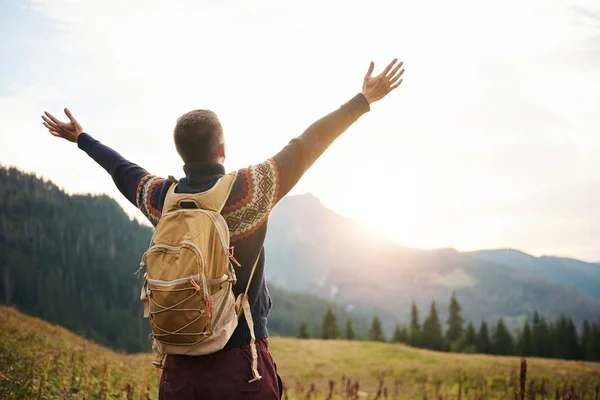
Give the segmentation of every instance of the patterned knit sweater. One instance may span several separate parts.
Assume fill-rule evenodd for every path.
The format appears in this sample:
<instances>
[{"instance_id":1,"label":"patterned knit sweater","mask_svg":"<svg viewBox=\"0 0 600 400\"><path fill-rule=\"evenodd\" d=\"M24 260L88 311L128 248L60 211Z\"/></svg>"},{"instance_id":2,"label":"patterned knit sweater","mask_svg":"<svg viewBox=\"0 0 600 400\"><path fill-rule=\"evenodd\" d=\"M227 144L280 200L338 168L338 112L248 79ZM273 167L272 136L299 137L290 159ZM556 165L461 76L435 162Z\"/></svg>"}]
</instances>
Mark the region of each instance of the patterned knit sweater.
<instances>
[{"instance_id":1,"label":"patterned knit sweater","mask_svg":"<svg viewBox=\"0 0 600 400\"><path fill-rule=\"evenodd\" d=\"M340 135L362 115L370 110L369 105L362 94L358 94L343 106L315 122L300 136L291 140L279 153L263 162L239 170L230 195L222 211L230 231L231 243L235 248L235 257L242 266L236 270L238 280L233 289L236 296L244 291L254 262L260 256L249 291L249 296L256 340L268 337L267 318L272 305L264 275L265 255L263 245L265 239L269 214L280 199L288 193L306 171L331 144ZM93 138L86 133L79 135L78 146L107 171L122 194L143 213L154 226L158 223L166 194L171 184L171 180L152 175L141 167L125 159L118 153ZM198 193L210 189L225 172L224 165L213 163L194 163L184 165L185 177L179 180L177 191L183 193ZM250 344L249 328L242 314L238 326L225 348L241 347Z\"/></svg>"}]
</instances>

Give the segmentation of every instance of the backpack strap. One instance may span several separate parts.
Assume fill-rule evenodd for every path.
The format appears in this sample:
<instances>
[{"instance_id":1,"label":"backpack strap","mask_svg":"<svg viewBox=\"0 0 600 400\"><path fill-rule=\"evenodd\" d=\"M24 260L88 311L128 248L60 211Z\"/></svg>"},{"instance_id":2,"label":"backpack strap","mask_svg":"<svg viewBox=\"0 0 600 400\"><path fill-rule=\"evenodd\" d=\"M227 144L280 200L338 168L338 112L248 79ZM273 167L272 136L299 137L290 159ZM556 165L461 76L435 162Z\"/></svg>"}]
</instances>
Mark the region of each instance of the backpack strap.
<instances>
[{"instance_id":1,"label":"backpack strap","mask_svg":"<svg viewBox=\"0 0 600 400\"><path fill-rule=\"evenodd\" d=\"M250 343L250 347L252 359L252 369L253 379L250 380L249 383L262 379L258 372L257 366L258 358L255 342L254 324L248 299L248 291L257 265L260 258L260 252L252 268L246 288L244 293L239 295L236 304L238 316L239 317L243 311L250 333L251 340Z\"/></svg>"},{"instance_id":2,"label":"backpack strap","mask_svg":"<svg viewBox=\"0 0 600 400\"><path fill-rule=\"evenodd\" d=\"M237 174L237 170L222 176L215 184L212 188L206 191L198 193L177 193L176 189L178 182L170 178L172 183L166 195L163 207L163 213L174 211L183 208L191 204L193 208L208 210L220 213L226 202L231 192Z\"/></svg>"}]
</instances>

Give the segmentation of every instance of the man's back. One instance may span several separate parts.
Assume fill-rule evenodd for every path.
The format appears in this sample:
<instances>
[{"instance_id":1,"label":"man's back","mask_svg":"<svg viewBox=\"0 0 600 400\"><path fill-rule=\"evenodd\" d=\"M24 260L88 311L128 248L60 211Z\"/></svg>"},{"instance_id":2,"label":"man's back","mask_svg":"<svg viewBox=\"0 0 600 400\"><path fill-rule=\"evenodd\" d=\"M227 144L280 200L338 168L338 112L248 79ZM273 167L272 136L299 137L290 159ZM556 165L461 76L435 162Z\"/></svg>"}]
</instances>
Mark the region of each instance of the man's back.
<instances>
[{"instance_id":1,"label":"man's back","mask_svg":"<svg viewBox=\"0 0 600 400\"><path fill-rule=\"evenodd\" d=\"M167 356L161 389L165 397L171 389L170 381L183 382L182 377L191 371L208 373L207 363L212 365L210 370L219 372L220 381L227 381L229 388L240 387L247 391L253 389L261 399L266 395L263 390L273 392L271 385L279 391L275 367L267 347L267 318L272 304L265 279L264 268L265 255L263 245L265 239L269 214L280 199L286 195L304 173L335 139L363 114L369 110L369 105L362 94L358 94L346 104L313 124L299 137L294 139L275 156L261 163L239 170L222 212L228 226L236 260L242 265L236 269L237 282L233 289L235 297L244 291L253 265L258 257L258 263L248 293L259 355L259 371L263 378L260 382L248 383L252 376L249 361L249 345L251 337L245 318L241 316L238 326L221 353L209 356ZM128 161L84 132L78 139L78 146L107 170L122 193L141 210L151 223L156 226L161 217L165 197L173 181L150 174L144 169ZM221 163L190 163L184 165L185 177L179 180L177 190L181 193L199 193L210 189L226 171ZM237 375L228 371L232 363L243 358L245 373ZM215 360L219 360L225 368L221 372ZM225 360L225 353L231 360Z\"/></svg>"},{"instance_id":2,"label":"man's back","mask_svg":"<svg viewBox=\"0 0 600 400\"><path fill-rule=\"evenodd\" d=\"M276 155L261 163L239 170L222 212L227 223L235 256L241 267L236 269L237 281L233 288L235 297L245 290L254 263L258 260L248 293L259 357L259 371L264 379L248 383L252 377L249 349L251 337L248 325L243 317L223 350L207 356L189 356L167 355L161 381L159 398L196 399L278 399L281 395L281 383L268 348L267 316L272 305L264 275L264 243L269 215L273 208L293 187L307 170L335 139L362 115L370 110L369 104L382 98L401 83L401 63L392 70L395 59L379 76L372 78L373 63L364 79L363 91L338 109L312 124L302 135L294 139ZM161 217L166 195L173 181L155 176L86 134L69 112L65 110L71 122L63 124L47 112L44 125L55 135L74 142L108 172L123 195L141 211L155 227ZM222 164L213 162L188 162L184 165L185 177L180 180L176 190L181 193L199 193L210 189L226 172ZM177 150L183 157L193 158L195 154L176 142ZM190 134L185 129L180 132L183 137ZM209 114L208 121L214 124L214 120ZM223 152L222 144L218 151Z\"/></svg>"}]
</instances>

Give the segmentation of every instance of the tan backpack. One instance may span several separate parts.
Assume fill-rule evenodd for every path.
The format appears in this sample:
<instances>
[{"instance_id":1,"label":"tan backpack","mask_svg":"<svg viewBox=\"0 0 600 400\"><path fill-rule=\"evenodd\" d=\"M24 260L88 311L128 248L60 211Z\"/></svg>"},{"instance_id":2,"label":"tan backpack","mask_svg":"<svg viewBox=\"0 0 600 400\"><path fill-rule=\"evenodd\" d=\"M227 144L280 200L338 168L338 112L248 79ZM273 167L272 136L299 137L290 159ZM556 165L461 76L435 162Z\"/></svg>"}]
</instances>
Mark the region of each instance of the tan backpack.
<instances>
[{"instance_id":1,"label":"tan backpack","mask_svg":"<svg viewBox=\"0 0 600 400\"><path fill-rule=\"evenodd\" d=\"M253 324L247 293L257 262L253 266L245 292L235 300L232 288L236 280L233 264L240 266L233 256L233 249L230 245L229 230L221 211L230 193L236 176L235 172L223 176L210 190L196 194L174 193L177 183L175 178L166 196L162 215L157 225L148 249L142 257L139 270L145 269L141 298L144 305L144 317L148 318L152 332L153 349L158 355L153 365L162 368L164 357L169 354L190 355L204 355L217 352L224 347L237 327L239 316L244 313L251 335L252 374L251 382L262 379L257 370L257 357Z\"/></svg>"}]
</instances>

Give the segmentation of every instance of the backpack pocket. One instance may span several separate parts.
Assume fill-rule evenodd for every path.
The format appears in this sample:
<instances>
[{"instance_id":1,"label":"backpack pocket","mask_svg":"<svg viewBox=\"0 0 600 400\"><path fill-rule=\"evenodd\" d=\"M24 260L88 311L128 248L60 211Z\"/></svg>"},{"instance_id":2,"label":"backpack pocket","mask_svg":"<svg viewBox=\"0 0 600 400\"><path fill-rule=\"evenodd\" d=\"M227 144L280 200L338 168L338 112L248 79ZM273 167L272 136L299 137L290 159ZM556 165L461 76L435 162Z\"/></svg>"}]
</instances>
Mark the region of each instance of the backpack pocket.
<instances>
[{"instance_id":1,"label":"backpack pocket","mask_svg":"<svg viewBox=\"0 0 600 400\"><path fill-rule=\"evenodd\" d=\"M148 299L150 325L155 339L165 344L182 345L190 345L200 342L210 335L211 322L205 306L204 293L196 282L200 280L199 274L168 281L146 278L146 295Z\"/></svg>"}]
</instances>

